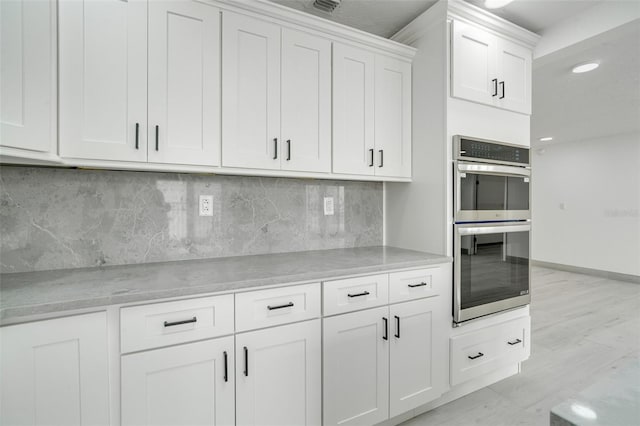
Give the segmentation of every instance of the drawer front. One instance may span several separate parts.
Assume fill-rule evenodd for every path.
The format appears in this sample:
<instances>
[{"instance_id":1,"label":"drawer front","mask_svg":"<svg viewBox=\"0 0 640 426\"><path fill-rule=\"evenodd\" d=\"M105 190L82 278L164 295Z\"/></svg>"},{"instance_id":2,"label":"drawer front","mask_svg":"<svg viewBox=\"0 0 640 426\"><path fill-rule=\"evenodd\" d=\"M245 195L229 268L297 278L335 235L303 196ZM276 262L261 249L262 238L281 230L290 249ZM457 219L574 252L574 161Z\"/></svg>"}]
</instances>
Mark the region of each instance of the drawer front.
<instances>
[{"instance_id":1,"label":"drawer front","mask_svg":"<svg viewBox=\"0 0 640 426\"><path fill-rule=\"evenodd\" d=\"M320 283L264 290L236 294L236 332L245 331L320 317Z\"/></svg>"},{"instance_id":2,"label":"drawer front","mask_svg":"<svg viewBox=\"0 0 640 426\"><path fill-rule=\"evenodd\" d=\"M451 386L455 385L491 372L495 370L527 359L530 353L530 316L519 318L500 324L450 338L451 360Z\"/></svg>"},{"instance_id":3,"label":"drawer front","mask_svg":"<svg viewBox=\"0 0 640 426\"><path fill-rule=\"evenodd\" d=\"M324 282L323 287L324 296L323 300L324 304L324 315L329 315L353 311L361 309L384 305L388 303L389 274L386 274L375 275L348 279Z\"/></svg>"},{"instance_id":4,"label":"drawer front","mask_svg":"<svg viewBox=\"0 0 640 426\"><path fill-rule=\"evenodd\" d=\"M233 294L220 296L206 297L125 308L121 309L120 317L121 321L121 352L125 353L215 337L234 333L234 311Z\"/></svg>"},{"instance_id":5,"label":"drawer front","mask_svg":"<svg viewBox=\"0 0 640 426\"><path fill-rule=\"evenodd\" d=\"M436 267L390 273L389 276L389 295L390 303L393 303L440 295L446 285L451 285L451 281L447 281L446 265Z\"/></svg>"}]
</instances>

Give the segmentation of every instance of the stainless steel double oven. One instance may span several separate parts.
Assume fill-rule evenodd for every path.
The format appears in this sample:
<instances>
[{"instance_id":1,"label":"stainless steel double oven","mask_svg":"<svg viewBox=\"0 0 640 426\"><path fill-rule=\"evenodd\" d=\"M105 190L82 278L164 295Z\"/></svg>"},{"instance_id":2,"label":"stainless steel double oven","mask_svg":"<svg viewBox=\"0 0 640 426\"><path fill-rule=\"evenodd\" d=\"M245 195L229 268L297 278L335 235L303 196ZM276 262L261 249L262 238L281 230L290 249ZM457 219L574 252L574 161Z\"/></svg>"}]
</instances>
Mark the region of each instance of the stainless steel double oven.
<instances>
[{"instance_id":1,"label":"stainless steel double oven","mask_svg":"<svg viewBox=\"0 0 640 426\"><path fill-rule=\"evenodd\" d=\"M530 237L531 233L530 194L530 174L529 149L520 146L461 136L454 136L454 239L453 243L454 257L454 322L458 324L476 318L530 303Z\"/></svg>"}]
</instances>

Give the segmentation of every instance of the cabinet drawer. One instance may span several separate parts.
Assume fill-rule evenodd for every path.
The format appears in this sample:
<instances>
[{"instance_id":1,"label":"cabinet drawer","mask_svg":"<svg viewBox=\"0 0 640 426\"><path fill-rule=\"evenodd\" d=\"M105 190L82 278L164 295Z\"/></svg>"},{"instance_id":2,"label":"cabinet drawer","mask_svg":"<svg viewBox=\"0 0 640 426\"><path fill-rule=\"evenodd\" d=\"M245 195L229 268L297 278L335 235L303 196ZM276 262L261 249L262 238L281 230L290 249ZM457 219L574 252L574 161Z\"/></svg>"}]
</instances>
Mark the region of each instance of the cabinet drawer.
<instances>
[{"instance_id":1,"label":"cabinet drawer","mask_svg":"<svg viewBox=\"0 0 640 426\"><path fill-rule=\"evenodd\" d=\"M121 352L125 353L209 338L233 333L234 329L233 302L233 295L226 295L168 302L125 308L121 309Z\"/></svg>"},{"instance_id":2,"label":"cabinet drawer","mask_svg":"<svg viewBox=\"0 0 640 426\"><path fill-rule=\"evenodd\" d=\"M295 286L242 293L236 295L236 332L244 331L320 317L320 283L305 285Z\"/></svg>"},{"instance_id":3,"label":"cabinet drawer","mask_svg":"<svg viewBox=\"0 0 640 426\"><path fill-rule=\"evenodd\" d=\"M528 358L530 353L530 317L526 316L503 323L450 338L451 360L451 385L453 386L471 379L481 376L499 368L522 361Z\"/></svg>"},{"instance_id":4,"label":"cabinet drawer","mask_svg":"<svg viewBox=\"0 0 640 426\"><path fill-rule=\"evenodd\" d=\"M347 312L367 308L384 305L388 303L388 288L389 278L388 274L375 275L348 279L324 282L323 286L324 296L324 315L329 315Z\"/></svg>"},{"instance_id":5,"label":"cabinet drawer","mask_svg":"<svg viewBox=\"0 0 640 426\"><path fill-rule=\"evenodd\" d=\"M446 281L447 275L445 272L445 266L408 271L389 273L389 295L390 303L405 301L426 297L436 296L440 294L445 285L451 285L451 283Z\"/></svg>"}]
</instances>

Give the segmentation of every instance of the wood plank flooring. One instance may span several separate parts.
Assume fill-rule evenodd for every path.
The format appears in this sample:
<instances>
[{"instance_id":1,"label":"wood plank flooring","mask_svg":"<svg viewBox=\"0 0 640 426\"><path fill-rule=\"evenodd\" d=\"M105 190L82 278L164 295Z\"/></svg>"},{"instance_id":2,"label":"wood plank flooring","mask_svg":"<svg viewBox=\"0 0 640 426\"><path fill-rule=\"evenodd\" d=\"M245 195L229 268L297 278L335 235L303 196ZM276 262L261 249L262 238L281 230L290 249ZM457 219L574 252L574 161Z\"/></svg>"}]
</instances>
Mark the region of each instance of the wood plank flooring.
<instances>
[{"instance_id":1,"label":"wood plank flooring","mask_svg":"<svg viewBox=\"0 0 640 426\"><path fill-rule=\"evenodd\" d=\"M640 285L598 277L538 267L532 269L532 351L530 359L523 363L521 373L407 421L402 426L462 426L473 425L500 426L549 425L549 413L551 408L640 356Z\"/></svg>"}]
</instances>

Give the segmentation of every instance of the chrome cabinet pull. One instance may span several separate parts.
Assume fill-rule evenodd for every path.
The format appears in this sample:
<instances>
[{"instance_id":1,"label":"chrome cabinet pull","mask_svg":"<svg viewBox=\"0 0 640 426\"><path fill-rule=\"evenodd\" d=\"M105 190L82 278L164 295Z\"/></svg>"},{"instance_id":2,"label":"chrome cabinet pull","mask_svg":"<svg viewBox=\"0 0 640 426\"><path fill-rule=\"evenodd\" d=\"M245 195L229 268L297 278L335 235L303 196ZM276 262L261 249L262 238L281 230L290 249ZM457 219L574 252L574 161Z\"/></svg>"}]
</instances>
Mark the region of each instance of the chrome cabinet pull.
<instances>
[{"instance_id":1,"label":"chrome cabinet pull","mask_svg":"<svg viewBox=\"0 0 640 426\"><path fill-rule=\"evenodd\" d=\"M520 339L516 339L515 341L509 341L507 342L508 344L514 346L512 345L516 345L522 342Z\"/></svg>"},{"instance_id":2,"label":"chrome cabinet pull","mask_svg":"<svg viewBox=\"0 0 640 426\"><path fill-rule=\"evenodd\" d=\"M474 360L479 358L483 356L484 356L484 354L480 352L478 352L478 354L474 356L468 356L469 359Z\"/></svg>"},{"instance_id":3,"label":"chrome cabinet pull","mask_svg":"<svg viewBox=\"0 0 640 426\"><path fill-rule=\"evenodd\" d=\"M274 306L268 305L267 308L269 310L275 310L294 306L294 303L292 302L288 302L288 303L281 305Z\"/></svg>"},{"instance_id":4,"label":"chrome cabinet pull","mask_svg":"<svg viewBox=\"0 0 640 426\"><path fill-rule=\"evenodd\" d=\"M505 97L505 83L506 82L502 81L498 84L500 84L502 91L502 95L498 98L500 99L504 99Z\"/></svg>"},{"instance_id":5,"label":"chrome cabinet pull","mask_svg":"<svg viewBox=\"0 0 640 426\"><path fill-rule=\"evenodd\" d=\"M245 345L244 347L244 358L245 364L244 375L247 376L248 376L248 349Z\"/></svg>"},{"instance_id":6,"label":"chrome cabinet pull","mask_svg":"<svg viewBox=\"0 0 640 426\"><path fill-rule=\"evenodd\" d=\"M400 338L400 317L398 316L394 316L394 317L396 320L396 332L395 336L396 338Z\"/></svg>"},{"instance_id":7,"label":"chrome cabinet pull","mask_svg":"<svg viewBox=\"0 0 640 426\"><path fill-rule=\"evenodd\" d=\"M493 97L497 96L498 92L498 80L496 79L492 79L493 87L493 91L494 89L492 96Z\"/></svg>"},{"instance_id":8,"label":"chrome cabinet pull","mask_svg":"<svg viewBox=\"0 0 640 426\"><path fill-rule=\"evenodd\" d=\"M135 126L135 149L138 150L139 148L139 123L136 123Z\"/></svg>"},{"instance_id":9,"label":"chrome cabinet pull","mask_svg":"<svg viewBox=\"0 0 640 426\"><path fill-rule=\"evenodd\" d=\"M228 356L226 351L223 352L224 360L224 381L227 382L228 382Z\"/></svg>"},{"instance_id":10,"label":"chrome cabinet pull","mask_svg":"<svg viewBox=\"0 0 640 426\"><path fill-rule=\"evenodd\" d=\"M382 318L382 319L384 323L384 331L383 340L388 340L388 319L385 317Z\"/></svg>"},{"instance_id":11,"label":"chrome cabinet pull","mask_svg":"<svg viewBox=\"0 0 640 426\"><path fill-rule=\"evenodd\" d=\"M374 165L374 149L369 149L370 153L370 162L369 167L373 167Z\"/></svg>"},{"instance_id":12,"label":"chrome cabinet pull","mask_svg":"<svg viewBox=\"0 0 640 426\"><path fill-rule=\"evenodd\" d=\"M196 318L195 316L190 319L177 321L173 322L164 321L164 327L168 327L180 325L197 322L197 316Z\"/></svg>"},{"instance_id":13,"label":"chrome cabinet pull","mask_svg":"<svg viewBox=\"0 0 640 426\"><path fill-rule=\"evenodd\" d=\"M363 291L365 292L354 294L347 294L347 296L351 298L356 297L365 296L371 294L367 291Z\"/></svg>"},{"instance_id":14,"label":"chrome cabinet pull","mask_svg":"<svg viewBox=\"0 0 640 426\"><path fill-rule=\"evenodd\" d=\"M413 288L425 286L428 284L425 282L420 282L422 283L414 284L408 284L408 287Z\"/></svg>"},{"instance_id":15,"label":"chrome cabinet pull","mask_svg":"<svg viewBox=\"0 0 640 426\"><path fill-rule=\"evenodd\" d=\"M278 158L278 139L276 138L273 139L274 143L274 156L273 158L274 160Z\"/></svg>"}]
</instances>

